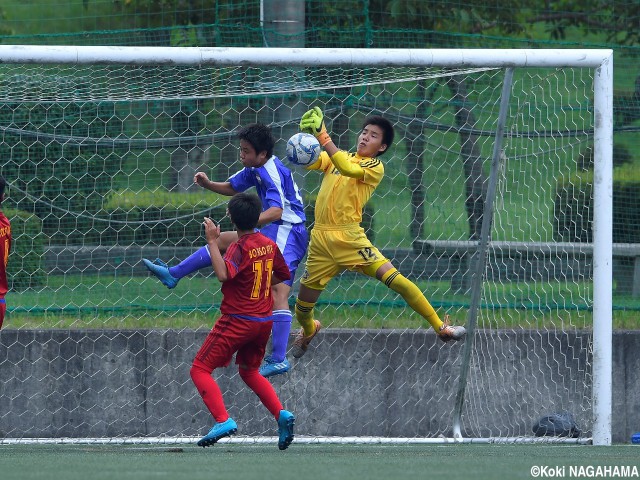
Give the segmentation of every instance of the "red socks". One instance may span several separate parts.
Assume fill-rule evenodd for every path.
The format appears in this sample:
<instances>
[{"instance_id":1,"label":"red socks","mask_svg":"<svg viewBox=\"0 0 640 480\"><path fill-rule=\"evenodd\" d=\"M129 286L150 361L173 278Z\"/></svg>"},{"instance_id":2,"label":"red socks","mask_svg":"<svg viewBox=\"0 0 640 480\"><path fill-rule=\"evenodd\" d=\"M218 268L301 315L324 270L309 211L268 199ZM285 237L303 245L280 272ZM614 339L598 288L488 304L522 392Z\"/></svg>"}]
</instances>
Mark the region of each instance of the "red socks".
<instances>
[{"instance_id":1,"label":"red socks","mask_svg":"<svg viewBox=\"0 0 640 480\"><path fill-rule=\"evenodd\" d=\"M257 369L250 370L239 368L239 373L242 379L252 391L254 391L264 405L274 417L278 421L279 413L283 408L283 407L273 387L269 381L261 375Z\"/></svg>"},{"instance_id":2,"label":"red socks","mask_svg":"<svg viewBox=\"0 0 640 480\"><path fill-rule=\"evenodd\" d=\"M203 363L195 359L189 373L204 403L214 418L216 422L221 423L225 421L229 418L224 402L221 390L211 375L213 371ZM277 420L283 407L273 387L269 381L261 375L257 369L249 370L243 368L239 368L239 372L240 376L250 389L254 392L269 411Z\"/></svg>"},{"instance_id":3,"label":"red socks","mask_svg":"<svg viewBox=\"0 0 640 480\"><path fill-rule=\"evenodd\" d=\"M229 418L224 402L222 394L219 387L211 375L212 371L201 362L195 359L190 370L191 378L204 402L206 406L214 418L216 422L221 423L225 421Z\"/></svg>"}]
</instances>

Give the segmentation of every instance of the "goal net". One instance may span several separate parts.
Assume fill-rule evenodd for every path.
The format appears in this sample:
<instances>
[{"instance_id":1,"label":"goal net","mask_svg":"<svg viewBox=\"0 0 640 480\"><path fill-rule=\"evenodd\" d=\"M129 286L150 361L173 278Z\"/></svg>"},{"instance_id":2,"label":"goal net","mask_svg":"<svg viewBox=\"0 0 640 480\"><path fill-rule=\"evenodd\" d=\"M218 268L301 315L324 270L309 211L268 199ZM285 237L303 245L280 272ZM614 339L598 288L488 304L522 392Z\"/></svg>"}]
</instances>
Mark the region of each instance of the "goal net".
<instances>
[{"instance_id":1,"label":"goal net","mask_svg":"<svg viewBox=\"0 0 640 480\"><path fill-rule=\"evenodd\" d=\"M15 247L9 259L8 315L0 335L0 442L50 438L189 441L207 432L213 422L188 375L192 358L219 314L220 285L209 268L184 278L170 291L143 267L141 258L160 258L172 266L204 244L202 216L223 219L227 199L192 185L195 171L222 182L240 168L236 130L256 121L270 125L277 140L275 155L284 158L286 140L297 131L302 113L320 105L335 144L352 152L364 117L373 113L387 116L395 126L397 140L383 159L386 175L365 210L364 226L371 240L405 276L415 282L439 313L470 330L465 343L442 344L427 323L382 283L348 271L331 281L315 310L324 327L304 357L292 361L291 372L271 379L286 408L296 413L296 435L316 442L325 439L425 441L480 439L532 439L534 422L548 414L570 412L579 428L576 439L610 443L611 268L610 203L611 154L610 51L593 50L375 50L139 48L0 46L0 171L9 185L3 209L11 219ZM242 440L276 435L275 421L238 377L236 365L214 371ZM297 169L294 174L305 201L308 227L313 228L313 207L321 176ZM583 162L587 150L595 151L593 164Z\"/></svg>"}]
</instances>

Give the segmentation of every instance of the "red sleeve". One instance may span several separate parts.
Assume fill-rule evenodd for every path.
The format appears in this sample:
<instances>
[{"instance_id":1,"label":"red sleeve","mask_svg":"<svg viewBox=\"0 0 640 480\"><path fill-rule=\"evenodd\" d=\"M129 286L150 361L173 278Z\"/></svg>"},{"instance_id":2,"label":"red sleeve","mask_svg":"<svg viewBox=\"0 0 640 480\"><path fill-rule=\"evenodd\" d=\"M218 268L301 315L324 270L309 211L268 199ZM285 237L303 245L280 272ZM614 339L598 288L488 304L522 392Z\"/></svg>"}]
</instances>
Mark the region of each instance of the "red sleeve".
<instances>
[{"instance_id":1,"label":"red sleeve","mask_svg":"<svg viewBox=\"0 0 640 480\"><path fill-rule=\"evenodd\" d=\"M8 260L8 258L12 243L11 228L8 218L0 211L0 298L4 298L4 297L8 290L8 284L6 268Z\"/></svg>"},{"instance_id":2,"label":"red sleeve","mask_svg":"<svg viewBox=\"0 0 640 480\"><path fill-rule=\"evenodd\" d=\"M228 248L223 258L226 264L228 273L228 278L231 279L235 277L238 273L242 260L242 250L237 242L233 242Z\"/></svg>"}]
</instances>

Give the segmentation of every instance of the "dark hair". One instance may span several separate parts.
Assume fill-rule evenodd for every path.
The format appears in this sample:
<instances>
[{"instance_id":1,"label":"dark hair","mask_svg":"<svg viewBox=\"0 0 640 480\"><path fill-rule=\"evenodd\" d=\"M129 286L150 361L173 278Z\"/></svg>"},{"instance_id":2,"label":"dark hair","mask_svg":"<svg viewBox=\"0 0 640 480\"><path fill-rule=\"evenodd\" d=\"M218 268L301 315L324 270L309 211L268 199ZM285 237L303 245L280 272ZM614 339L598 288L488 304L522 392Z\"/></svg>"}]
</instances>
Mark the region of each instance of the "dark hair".
<instances>
[{"instance_id":1,"label":"dark hair","mask_svg":"<svg viewBox=\"0 0 640 480\"><path fill-rule=\"evenodd\" d=\"M260 214L262 210L262 205L260 199L256 194L252 193L241 192L234 195L228 203L228 209L231 220L238 229L244 231L256 228Z\"/></svg>"},{"instance_id":2,"label":"dark hair","mask_svg":"<svg viewBox=\"0 0 640 480\"><path fill-rule=\"evenodd\" d=\"M267 158L270 158L273 154L273 150L275 145L275 141L270 128L266 125L258 123L250 124L240 129L237 134L237 137L250 143L257 153L264 151L267 153Z\"/></svg>"},{"instance_id":3,"label":"dark hair","mask_svg":"<svg viewBox=\"0 0 640 480\"><path fill-rule=\"evenodd\" d=\"M5 177L0 176L0 204L2 201L6 186L6 180L3 178Z\"/></svg>"},{"instance_id":4,"label":"dark hair","mask_svg":"<svg viewBox=\"0 0 640 480\"><path fill-rule=\"evenodd\" d=\"M393 142L394 136L394 128L390 121L384 117L376 115L374 115L366 118L362 126L362 130L369 125L373 125L377 126L381 128L383 132L383 136L382 143L387 145L387 147L384 151L378 152L378 156L382 155L387 152L390 148Z\"/></svg>"}]
</instances>

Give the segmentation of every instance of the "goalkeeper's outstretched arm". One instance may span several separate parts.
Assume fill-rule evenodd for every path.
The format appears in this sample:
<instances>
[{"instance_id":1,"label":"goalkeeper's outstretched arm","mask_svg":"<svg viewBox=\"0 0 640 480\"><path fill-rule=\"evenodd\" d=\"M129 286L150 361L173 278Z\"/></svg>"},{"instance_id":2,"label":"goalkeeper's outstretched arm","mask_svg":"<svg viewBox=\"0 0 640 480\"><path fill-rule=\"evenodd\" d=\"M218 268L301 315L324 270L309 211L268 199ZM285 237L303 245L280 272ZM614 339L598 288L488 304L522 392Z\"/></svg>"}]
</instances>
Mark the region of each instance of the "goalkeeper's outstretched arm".
<instances>
[{"instance_id":1,"label":"goalkeeper's outstretched arm","mask_svg":"<svg viewBox=\"0 0 640 480\"><path fill-rule=\"evenodd\" d=\"M332 140L327 131L324 122L324 117L320 108L316 106L304 114L301 120L300 127L303 132L313 134L318 140L329 156L334 165L342 175L353 178L360 179L364 178L364 171L360 165L352 162L349 159L348 153L338 148Z\"/></svg>"},{"instance_id":2,"label":"goalkeeper's outstretched arm","mask_svg":"<svg viewBox=\"0 0 640 480\"><path fill-rule=\"evenodd\" d=\"M359 179L363 179L365 173L363 168L359 164L351 162L348 154L346 151L338 149L332 142L330 142L334 149L332 149L335 153L331 153L329 149L325 149L329 155L333 164L340 173L344 176Z\"/></svg>"}]
</instances>

